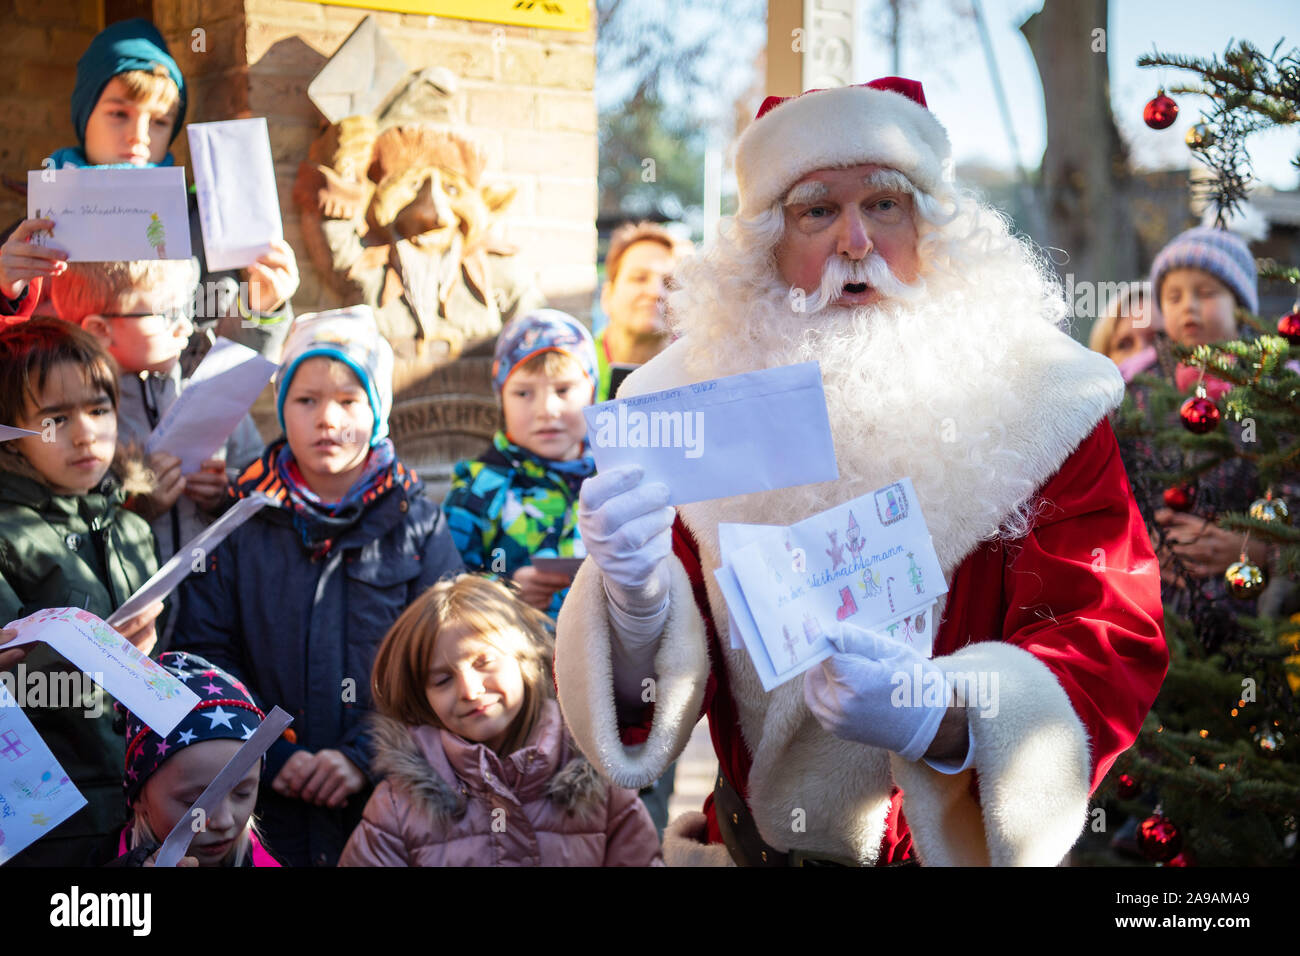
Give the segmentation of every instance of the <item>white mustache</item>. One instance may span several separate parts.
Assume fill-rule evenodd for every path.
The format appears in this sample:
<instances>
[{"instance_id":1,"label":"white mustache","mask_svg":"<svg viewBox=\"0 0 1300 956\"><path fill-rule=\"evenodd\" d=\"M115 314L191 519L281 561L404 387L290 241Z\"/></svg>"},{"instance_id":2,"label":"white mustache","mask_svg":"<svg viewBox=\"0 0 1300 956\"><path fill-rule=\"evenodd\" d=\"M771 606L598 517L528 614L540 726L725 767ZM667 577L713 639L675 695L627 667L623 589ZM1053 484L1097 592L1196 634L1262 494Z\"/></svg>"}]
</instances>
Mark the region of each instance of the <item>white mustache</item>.
<instances>
[{"instance_id":1,"label":"white mustache","mask_svg":"<svg viewBox=\"0 0 1300 956\"><path fill-rule=\"evenodd\" d=\"M816 313L830 304L841 295L845 285L851 283L864 283L880 292L883 296L907 301L916 299L923 293L924 284L919 281L911 285L904 283L895 276L882 256L873 251L860 260L852 260L839 255L831 256L826 262L816 297L806 302L806 312Z\"/></svg>"}]
</instances>

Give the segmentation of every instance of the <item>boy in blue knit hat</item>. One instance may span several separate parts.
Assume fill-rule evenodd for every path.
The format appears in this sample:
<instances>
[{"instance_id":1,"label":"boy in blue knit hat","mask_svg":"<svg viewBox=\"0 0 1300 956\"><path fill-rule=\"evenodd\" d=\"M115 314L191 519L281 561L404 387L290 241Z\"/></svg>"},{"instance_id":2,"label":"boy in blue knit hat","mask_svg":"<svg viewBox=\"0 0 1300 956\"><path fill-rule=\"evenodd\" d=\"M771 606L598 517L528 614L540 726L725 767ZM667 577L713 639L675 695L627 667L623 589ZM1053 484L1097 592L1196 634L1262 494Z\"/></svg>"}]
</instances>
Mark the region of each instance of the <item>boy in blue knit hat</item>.
<instances>
[{"instance_id":1,"label":"boy in blue knit hat","mask_svg":"<svg viewBox=\"0 0 1300 956\"><path fill-rule=\"evenodd\" d=\"M122 168L168 166L175 164L169 149L183 125L188 106L185 80L156 26L139 18L112 24L96 36L78 62L76 82L71 101L71 120L80 145L58 149L46 161L53 168ZM242 273L208 274L195 202L190 198L191 239L202 279L198 319L224 319L218 332L275 358L292 317L288 303L299 282L293 250L282 239ZM40 304L43 281L65 272L67 255L55 245L32 245L31 236L54 227L53 219L24 219L5 236L0 251L0 315L53 314ZM210 299L217 314L205 314Z\"/></svg>"},{"instance_id":2,"label":"boy in blue knit hat","mask_svg":"<svg viewBox=\"0 0 1300 956\"><path fill-rule=\"evenodd\" d=\"M598 377L596 351L590 332L571 316L545 308L513 320L499 335L493 366L493 383L502 405L506 427L494 435L491 446L478 458L457 463L444 507L454 539L467 568L512 578L527 603L556 617L572 576L541 572L531 565L534 557L585 557L576 520L577 495L582 481L596 470L587 445L583 409L593 403Z\"/></svg>"},{"instance_id":3,"label":"boy in blue knit hat","mask_svg":"<svg viewBox=\"0 0 1300 956\"><path fill-rule=\"evenodd\" d=\"M380 640L410 602L444 575L464 569L439 508L423 494L421 479L398 460L388 433L393 355L367 306L298 317L291 329L276 382L278 415L286 437L273 442L231 487L234 498L263 492L274 500L207 555L205 573L191 575L183 585L173 647L199 654L244 682L264 710L278 704L294 717L294 741L279 739L268 752L259 801L267 841L290 866L334 865L353 828L360 822L371 784L369 731L365 717L371 707L370 673Z\"/></svg>"}]
</instances>

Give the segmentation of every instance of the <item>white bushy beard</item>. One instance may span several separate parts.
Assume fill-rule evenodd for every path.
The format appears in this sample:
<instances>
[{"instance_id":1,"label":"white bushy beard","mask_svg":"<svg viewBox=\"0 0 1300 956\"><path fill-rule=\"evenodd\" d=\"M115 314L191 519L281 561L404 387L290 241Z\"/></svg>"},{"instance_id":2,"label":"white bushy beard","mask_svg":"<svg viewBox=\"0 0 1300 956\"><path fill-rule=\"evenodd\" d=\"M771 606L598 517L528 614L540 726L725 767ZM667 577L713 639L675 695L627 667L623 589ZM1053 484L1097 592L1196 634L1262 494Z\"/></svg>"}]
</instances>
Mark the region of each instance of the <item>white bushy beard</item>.
<instances>
[{"instance_id":1,"label":"white bushy beard","mask_svg":"<svg viewBox=\"0 0 1300 956\"><path fill-rule=\"evenodd\" d=\"M759 276L738 274L735 263L716 253L695 259L679 271L680 283L669 304L675 332L684 337L686 371L696 380L813 360L820 362L840 478L836 481L750 494L708 502L720 521L787 525L908 476L913 482L946 575L969 551L972 525L978 538L1019 537L1027 530L1034 490L1019 454L1006 447L1007 423L1026 416L1025 403L1034 397L1013 392L1013 373L1045 326L1060 323L1065 307L1016 244L967 262L963 277L930 271L904 295L870 307L794 311L799 296L781 283L771 265Z\"/></svg>"}]
</instances>

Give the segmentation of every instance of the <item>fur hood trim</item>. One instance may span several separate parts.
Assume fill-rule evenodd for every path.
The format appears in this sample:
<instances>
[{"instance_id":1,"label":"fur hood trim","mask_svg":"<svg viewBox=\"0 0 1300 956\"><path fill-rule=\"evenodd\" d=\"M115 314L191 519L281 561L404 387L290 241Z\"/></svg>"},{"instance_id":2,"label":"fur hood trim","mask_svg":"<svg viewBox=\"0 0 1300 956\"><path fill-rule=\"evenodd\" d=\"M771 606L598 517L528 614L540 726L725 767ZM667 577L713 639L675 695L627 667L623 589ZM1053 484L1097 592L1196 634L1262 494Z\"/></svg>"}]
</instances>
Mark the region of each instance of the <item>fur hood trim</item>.
<instances>
[{"instance_id":1,"label":"fur hood trim","mask_svg":"<svg viewBox=\"0 0 1300 956\"><path fill-rule=\"evenodd\" d=\"M445 753L441 752L441 731L435 728L414 728L378 714L369 717L375 754L371 765L375 774L386 778L392 786L406 790L420 814L430 819L438 826L446 826L461 818L466 812L468 789L460 780L449 781L434 767L434 761L449 768ZM566 741L564 752L575 755L547 782L546 797L570 813L583 817L594 816L605 808L607 797L607 784L596 769ZM436 747L439 753L429 753L427 747Z\"/></svg>"}]
</instances>

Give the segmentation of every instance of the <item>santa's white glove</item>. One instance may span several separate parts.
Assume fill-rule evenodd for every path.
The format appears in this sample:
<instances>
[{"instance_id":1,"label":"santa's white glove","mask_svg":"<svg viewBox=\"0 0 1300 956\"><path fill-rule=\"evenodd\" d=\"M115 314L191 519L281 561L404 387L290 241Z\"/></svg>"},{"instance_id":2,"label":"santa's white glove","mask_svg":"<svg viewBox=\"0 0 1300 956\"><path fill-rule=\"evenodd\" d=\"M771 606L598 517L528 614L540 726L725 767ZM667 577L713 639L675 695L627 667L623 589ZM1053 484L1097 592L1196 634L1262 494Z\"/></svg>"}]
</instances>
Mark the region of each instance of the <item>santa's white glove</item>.
<instances>
[{"instance_id":1,"label":"santa's white glove","mask_svg":"<svg viewBox=\"0 0 1300 956\"><path fill-rule=\"evenodd\" d=\"M941 668L908 646L870 633L846 622L827 636L838 652L805 673L804 694L806 705L826 730L839 737L892 751L911 762L921 758L934 740L952 694L952 685ZM913 692L913 685L919 678L922 685Z\"/></svg>"},{"instance_id":2,"label":"santa's white glove","mask_svg":"<svg viewBox=\"0 0 1300 956\"><path fill-rule=\"evenodd\" d=\"M631 714L640 706L646 679L655 676L654 659L668 615L669 575L666 559L671 550L671 530L676 510L667 504L670 490L661 482L641 483L644 472L640 466L624 466L584 480L579 495L578 524L581 538L589 556L601 570L613 635L611 659L615 699L621 711Z\"/></svg>"},{"instance_id":3,"label":"santa's white glove","mask_svg":"<svg viewBox=\"0 0 1300 956\"><path fill-rule=\"evenodd\" d=\"M669 488L661 482L642 483L643 469L632 464L597 474L583 482L579 496L578 523L581 539L589 555L602 571L607 595L616 608L636 617L653 615L666 608L669 580L666 559L671 552L671 528L675 518L675 509L668 504Z\"/></svg>"}]
</instances>

